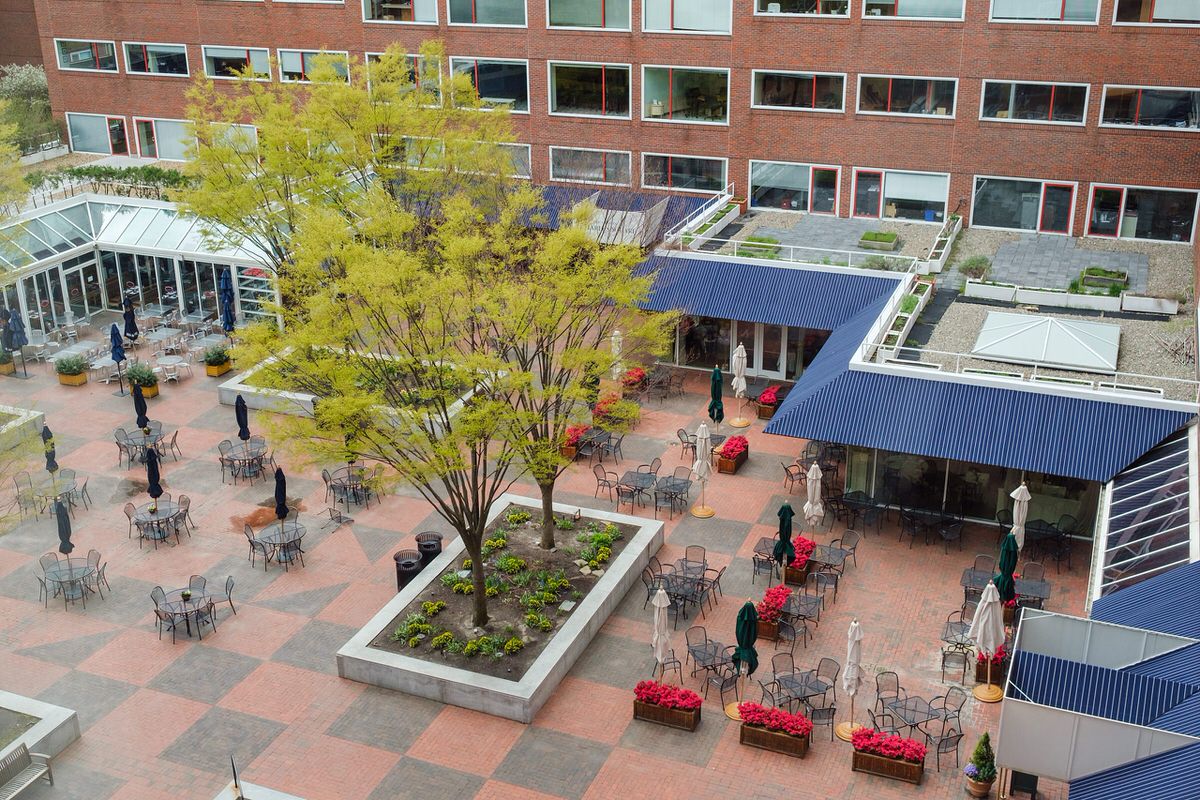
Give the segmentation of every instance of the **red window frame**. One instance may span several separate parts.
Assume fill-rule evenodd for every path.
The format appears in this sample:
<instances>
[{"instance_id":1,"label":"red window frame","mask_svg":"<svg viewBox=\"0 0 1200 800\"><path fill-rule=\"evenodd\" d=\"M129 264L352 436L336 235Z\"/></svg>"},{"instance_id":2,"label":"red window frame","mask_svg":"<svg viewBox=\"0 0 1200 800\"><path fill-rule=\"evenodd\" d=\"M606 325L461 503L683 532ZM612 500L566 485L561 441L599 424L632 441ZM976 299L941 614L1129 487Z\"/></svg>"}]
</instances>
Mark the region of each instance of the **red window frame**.
<instances>
[{"instance_id":1,"label":"red window frame","mask_svg":"<svg viewBox=\"0 0 1200 800\"><path fill-rule=\"evenodd\" d=\"M1042 194L1039 207L1039 214L1037 232L1042 233L1063 234L1070 235L1072 227L1076 194L1076 188L1073 184L1050 182L1043 182ZM1047 193L1050 188L1064 188L1070 190L1071 194L1070 205L1070 211L1068 215L1066 228L1062 230L1049 229L1045 227L1046 201Z\"/></svg>"},{"instance_id":2,"label":"red window frame","mask_svg":"<svg viewBox=\"0 0 1200 800\"><path fill-rule=\"evenodd\" d=\"M157 132L156 127L152 118L145 118L133 117L133 126L137 148L138 157L158 159L157 146ZM149 123L154 138L153 145L153 153L148 155L143 152L143 144L139 122Z\"/></svg>"},{"instance_id":3,"label":"red window frame","mask_svg":"<svg viewBox=\"0 0 1200 800\"><path fill-rule=\"evenodd\" d=\"M126 123L126 119L122 116L106 116L106 130L111 155L130 155L129 145L128 128ZM114 150L113 145L112 128L110 122L119 121L124 135L125 149L124 153L118 153Z\"/></svg>"},{"instance_id":4,"label":"red window frame","mask_svg":"<svg viewBox=\"0 0 1200 800\"><path fill-rule=\"evenodd\" d=\"M1127 187L1101 184L1092 184L1091 190L1086 230L1087 235L1096 237L1116 239L1120 238L1120 232L1127 196ZM1111 234L1094 232L1092 228L1092 220L1096 205L1096 196L1097 191L1116 191L1120 193L1120 199L1118 205L1115 232Z\"/></svg>"},{"instance_id":5,"label":"red window frame","mask_svg":"<svg viewBox=\"0 0 1200 800\"><path fill-rule=\"evenodd\" d=\"M852 216L860 218L872 218L877 219L881 218L882 209L884 174L882 170L860 169L855 169L852 190ZM880 190L876 210L874 214L859 214L857 204L857 187L860 175L877 175L879 178L879 186Z\"/></svg>"},{"instance_id":6,"label":"red window frame","mask_svg":"<svg viewBox=\"0 0 1200 800\"><path fill-rule=\"evenodd\" d=\"M819 214L837 216L838 212L840 196L840 167L820 166L810 165L810 177L808 197L808 213L813 214ZM835 186L835 194L833 208L831 211L813 211L813 202L816 186L815 175L817 171L830 171L834 173L835 177L834 188Z\"/></svg>"}]
</instances>

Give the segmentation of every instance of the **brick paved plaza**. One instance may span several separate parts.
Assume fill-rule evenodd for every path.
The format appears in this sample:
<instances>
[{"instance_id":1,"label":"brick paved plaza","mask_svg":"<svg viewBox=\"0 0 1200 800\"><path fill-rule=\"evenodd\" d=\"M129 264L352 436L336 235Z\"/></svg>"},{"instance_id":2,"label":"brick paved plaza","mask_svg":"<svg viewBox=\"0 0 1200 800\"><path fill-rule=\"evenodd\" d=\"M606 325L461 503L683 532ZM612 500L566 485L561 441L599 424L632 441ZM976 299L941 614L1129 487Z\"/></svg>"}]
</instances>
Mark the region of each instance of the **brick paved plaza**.
<instances>
[{"instance_id":1,"label":"brick paved plaza","mask_svg":"<svg viewBox=\"0 0 1200 800\"><path fill-rule=\"evenodd\" d=\"M128 536L123 504L146 500L144 469L118 467L112 429L133 426L132 403L101 382L74 389L59 386L46 365L34 365L31 380L0 379L0 402L44 411L56 437L59 464L88 477L93 507L75 514L76 556L96 547L107 561L111 593L65 610L62 600L39 601L37 558L58 546L53 518L27 521L0 539L0 688L78 710L83 738L54 760L56 786L36 789L28 797L99 800L209 799L228 782L230 754L246 780L313 800L412 798L763 798L946 798L963 796L963 777L950 763L938 774L931 753L923 786L915 787L850 772L851 747L818 728L808 758L797 760L741 746L713 691L694 734L631 720L633 685L651 673L651 609L643 610L644 589L636 584L531 726L339 679L333 653L396 592L391 555L424 529L448 530L426 502L402 487L336 530L323 526L324 494L319 468L297 468L279 447L275 457L288 473L289 495L302 498L306 568L288 572L250 568L242 525L248 520L257 530L273 513L272 482L222 484L216 444L236 434L233 409L216 404L216 381L202 375L164 387L149 409L169 433L177 429L184 459L164 461L164 488L190 496L197 530L177 547L141 548ZM942 622L963 601L958 576L977 553L997 553L995 528L970 527L962 552L898 541L894 520L867 536L807 648L797 645L796 666L814 669L822 655L844 662L847 624L856 616L863 625L866 684L859 697L857 719L874 701L874 671L895 670L909 693L929 698L946 692L939 670ZM681 557L686 544L705 545L710 566L727 567L721 604L700 622L714 638L732 642L735 612L746 597L760 600L766 581L751 585L751 551L758 538L775 534L777 508L785 498L780 464L800 454L804 441L764 435L757 419L749 431L751 458L736 476L714 475L706 498L717 516L669 520L662 562ZM191 574L205 575L211 588L234 576L237 616L220 606L216 632L174 644L156 634L150 589L185 586ZM624 440L624 469L662 456L667 471L682 463L675 429L694 430L704 417L706 377L697 375L682 399L646 402L640 426ZM1050 610L1082 613L1088 553L1080 547L1071 573L1051 571ZM583 507L615 508L605 495L593 500L594 478L588 465L578 464L559 481L558 501ZM963 708L962 764L982 731L996 732L998 708L971 700ZM827 543L845 527L837 523L808 535ZM761 670L770 672L771 644L759 642ZM680 620L674 646L682 655L687 620ZM1043 798L1063 798L1066 788L1043 785ZM845 718L845 697L838 686L839 721ZM522 481L513 491L534 495L534 486ZM685 669L685 686L702 686Z\"/></svg>"}]
</instances>

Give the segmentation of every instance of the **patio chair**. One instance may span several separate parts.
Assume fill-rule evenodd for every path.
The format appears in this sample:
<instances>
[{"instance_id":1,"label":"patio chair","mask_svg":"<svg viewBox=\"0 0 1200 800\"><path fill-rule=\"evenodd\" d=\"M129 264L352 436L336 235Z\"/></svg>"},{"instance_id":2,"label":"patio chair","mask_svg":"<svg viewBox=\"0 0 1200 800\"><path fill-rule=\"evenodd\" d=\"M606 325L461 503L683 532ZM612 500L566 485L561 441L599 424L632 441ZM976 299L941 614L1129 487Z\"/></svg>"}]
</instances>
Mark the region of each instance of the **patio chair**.
<instances>
[{"instance_id":1,"label":"patio chair","mask_svg":"<svg viewBox=\"0 0 1200 800\"><path fill-rule=\"evenodd\" d=\"M620 512L622 506L627 504L631 513L634 511L634 507L637 502L639 493L635 487L626 486L622 484L616 485L617 505L617 511Z\"/></svg>"},{"instance_id":2,"label":"patio chair","mask_svg":"<svg viewBox=\"0 0 1200 800\"><path fill-rule=\"evenodd\" d=\"M377 502L381 502L381 492L383 488L383 482L384 466L381 464L376 464L369 476L365 476L360 488L364 503L368 509L370 506L370 500L373 495Z\"/></svg>"},{"instance_id":3,"label":"patio chair","mask_svg":"<svg viewBox=\"0 0 1200 800\"><path fill-rule=\"evenodd\" d=\"M132 467L132 461L135 454L134 449L128 441L128 435L124 428L117 428L114 432L114 440L118 449L118 467L121 467L123 461L127 462L130 467Z\"/></svg>"},{"instance_id":4,"label":"patio chair","mask_svg":"<svg viewBox=\"0 0 1200 800\"><path fill-rule=\"evenodd\" d=\"M780 462L784 472L784 485L787 492L791 494L793 486L798 483L802 485L806 485L806 475L799 465Z\"/></svg>"},{"instance_id":5,"label":"patio chair","mask_svg":"<svg viewBox=\"0 0 1200 800\"><path fill-rule=\"evenodd\" d=\"M200 575L192 575L189 579L188 589L194 593L204 593L206 589L207 579Z\"/></svg>"},{"instance_id":6,"label":"patio chair","mask_svg":"<svg viewBox=\"0 0 1200 800\"><path fill-rule=\"evenodd\" d=\"M236 482L237 476L240 471L236 461L228 457L229 452L233 449L233 443L227 439L218 443L219 459L222 472L222 481L224 484L225 473L228 472L232 481Z\"/></svg>"},{"instance_id":7,"label":"patio chair","mask_svg":"<svg viewBox=\"0 0 1200 800\"><path fill-rule=\"evenodd\" d=\"M776 677L783 675L793 675L796 671L793 653L778 653L773 655L771 660L772 674Z\"/></svg>"},{"instance_id":8,"label":"patio chair","mask_svg":"<svg viewBox=\"0 0 1200 800\"><path fill-rule=\"evenodd\" d=\"M252 569L255 562L255 556L260 553L264 559L264 570L266 570L271 556L271 551L267 544L257 541L254 537L254 533L250 526L246 524L243 531L248 541L249 547L248 559L252 562Z\"/></svg>"},{"instance_id":9,"label":"patio chair","mask_svg":"<svg viewBox=\"0 0 1200 800\"><path fill-rule=\"evenodd\" d=\"M179 432L177 429L172 435L170 440L163 449L168 453L172 455L173 460L179 461L182 456L182 451L178 444L178 438Z\"/></svg>"},{"instance_id":10,"label":"patio chair","mask_svg":"<svg viewBox=\"0 0 1200 800\"><path fill-rule=\"evenodd\" d=\"M646 590L646 594L643 609L647 607L650 601L657 592L659 588L663 588L664 582L661 576L657 575L648 567L643 569L640 576L643 584Z\"/></svg>"},{"instance_id":11,"label":"patio chair","mask_svg":"<svg viewBox=\"0 0 1200 800\"><path fill-rule=\"evenodd\" d=\"M952 542L957 542L959 551L962 551L962 545L964 522L960 520L951 520L940 523L938 527L938 533L943 542L944 548L944 553L948 553L948 545Z\"/></svg>"},{"instance_id":12,"label":"patio chair","mask_svg":"<svg viewBox=\"0 0 1200 800\"><path fill-rule=\"evenodd\" d=\"M105 588L111 590L111 588L107 580L106 575L107 562L100 565L93 579L93 580L98 592L100 584L103 584Z\"/></svg>"},{"instance_id":13,"label":"patio chair","mask_svg":"<svg viewBox=\"0 0 1200 800\"><path fill-rule=\"evenodd\" d=\"M833 741L836 711L836 704L831 704L824 706L812 706L806 702L806 715L814 726L827 726L829 729L831 742Z\"/></svg>"},{"instance_id":14,"label":"patio chair","mask_svg":"<svg viewBox=\"0 0 1200 800\"><path fill-rule=\"evenodd\" d=\"M90 503L92 499L88 490L88 482L89 478L84 478L83 482L69 493L69 501L73 506L76 500L83 503L86 509L90 509Z\"/></svg>"},{"instance_id":15,"label":"patio chair","mask_svg":"<svg viewBox=\"0 0 1200 800\"><path fill-rule=\"evenodd\" d=\"M601 443L600 447L601 453L601 462L606 454L612 456L616 463L620 464L620 457L623 457L622 444L625 434L610 437L609 439Z\"/></svg>"},{"instance_id":16,"label":"patio chair","mask_svg":"<svg viewBox=\"0 0 1200 800\"><path fill-rule=\"evenodd\" d=\"M150 596L156 607L158 607L165 599L165 592L160 585L151 590Z\"/></svg>"},{"instance_id":17,"label":"patio chair","mask_svg":"<svg viewBox=\"0 0 1200 800\"><path fill-rule=\"evenodd\" d=\"M18 506L19 514L22 519L28 514L37 517L40 511L40 505L37 498L33 492L32 484L27 473L22 473L25 478L26 486L19 480L20 476L14 477L14 482L16 489L16 498Z\"/></svg>"},{"instance_id":18,"label":"patio chair","mask_svg":"<svg viewBox=\"0 0 1200 800\"><path fill-rule=\"evenodd\" d=\"M690 481L692 473L691 471L691 467L687 466L678 466L673 469L672 477L678 480L685 480Z\"/></svg>"},{"instance_id":19,"label":"patio chair","mask_svg":"<svg viewBox=\"0 0 1200 800\"><path fill-rule=\"evenodd\" d=\"M692 564L706 564L706 548L698 545L688 545L685 548L684 560Z\"/></svg>"},{"instance_id":20,"label":"patio chair","mask_svg":"<svg viewBox=\"0 0 1200 800\"><path fill-rule=\"evenodd\" d=\"M851 530L846 530L841 537L830 542L832 546L844 550L848 551L848 556L857 568L856 551L862 537L857 531Z\"/></svg>"},{"instance_id":21,"label":"patio chair","mask_svg":"<svg viewBox=\"0 0 1200 800\"><path fill-rule=\"evenodd\" d=\"M722 567L718 570L711 568L706 568L704 575L701 579L702 583L711 596L718 595L723 598L723 589L721 585L721 581L726 571L727 567Z\"/></svg>"},{"instance_id":22,"label":"patio chair","mask_svg":"<svg viewBox=\"0 0 1200 800\"><path fill-rule=\"evenodd\" d=\"M157 607L154 610L159 639L161 639L164 628L171 632L172 644L176 644L176 634L177 616Z\"/></svg>"},{"instance_id":23,"label":"patio chair","mask_svg":"<svg viewBox=\"0 0 1200 800\"><path fill-rule=\"evenodd\" d=\"M831 658L824 657L820 659L816 673L817 680L820 685L825 686L825 694L832 692L834 701L836 702L836 688L837 678L840 672L840 663Z\"/></svg>"},{"instance_id":24,"label":"patio chair","mask_svg":"<svg viewBox=\"0 0 1200 800\"><path fill-rule=\"evenodd\" d=\"M929 744L935 748L937 769L940 773L940 762L943 755L953 752L954 758L955 768L959 768L959 746L964 735L956 729L952 728L950 730L935 739L929 737Z\"/></svg>"},{"instance_id":25,"label":"patio chair","mask_svg":"<svg viewBox=\"0 0 1200 800\"><path fill-rule=\"evenodd\" d=\"M806 580L806 591L810 585L814 594L820 595L824 601L827 590L832 587L834 602L836 602L839 581L837 573L824 570L810 573Z\"/></svg>"},{"instance_id":26,"label":"patio chair","mask_svg":"<svg viewBox=\"0 0 1200 800\"><path fill-rule=\"evenodd\" d=\"M50 568L57 567L59 560L57 553L48 553L43 555L39 559L39 563L44 573Z\"/></svg>"},{"instance_id":27,"label":"patio chair","mask_svg":"<svg viewBox=\"0 0 1200 800\"><path fill-rule=\"evenodd\" d=\"M945 694L934 698L930 703L930 709L936 716L932 718L943 721L943 729L952 722L957 722L961 728L960 712L967 699L967 694L961 687L953 686Z\"/></svg>"},{"instance_id":28,"label":"patio chair","mask_svg":"<svg viewBox=\"0 0 1200 800\"><path fill-rule=\"evenodd\" d=\"M681 459L685 459L689 451L691 452L693 461L697 459L696 450L696 441L694 435L688 434L685 429L681 428L677 430L677 436L681 444Z\"/></svg>"},{"instance_id":29,"label":"patio chair","mask_svg":"<svg viewBox=\"0 0 1200 800\"><path fill-rule=\"evenodd\" d=\"M1021 568L1019 573L1024 579L1031 580L1045 580L1045 568L1043 564L1039 562L1027 562Z\"/></svg>"},{"instance_id":30,"label":"patio chair","mask_svg":"<svg viewBox=\"0 0 1200 800\"><path fill-rule=\"evenodd\" d=\"M192 530L196 528L194 521L190 516L190 497L186 495L180 495L178 500L179 506L179 510L174 519L176 531L181 527L187 532L190 538L189 526Z\"/></svg>"},{"instance_id":31,"label":"patio chair","mask_svg":"<svg viewBox=\"0 0 1200 800\"><path fill-rule=\"evenodd\" d=\"M663 493L656 491L654 493L654 518L657 519L657 514L660 509L665 508L669 509L669 519L673 519L673 514L677 510L680 503L680 497L674 493Z\"/></svg>"},{"instance_id":32,"label":"patio chair","mask_svg":"<svg viewBox=\"0 0 1200 800\"><path fill-rule=\"evenodd\" d=\"M39 584L39 601L44 601L45 607L48 608L48 604L50 597L50 590L47 584L46 579L41 576L35 575L36 578Z\"/></svg>"},{"instance_id":33,"label":"patio chair","mask_svg":"<svg viewBox=\"0 0 1200 800\"><path fill-rule=\"evenodd\" d=\"M697 625L693 625L685 631L685 642L687 647L688 653L685 657L685 662L689 657L695 662L695 656L699 650L706 648L709 641L705 627Z\"/></svg>"},{"instance_id":34,"label":"patio chair","mask_svg":"<svg viewBox=\"0 0 1200 800\"><path fill-rule=\"evenodd\" d=\"M973 620L975 614L978 608L978 603L973 601L967 601L969 602L964 602L961 608L961 621L969 627Z\"/></svg>"},{"instance_id":35,"label":"patio chair","mask_svg":"<svg viewBox=\"0 0 1200 800\"><path fill-rule=\"evenodd\" d=\"M872 709L868 709L868 714L871 720L871 727L877 731L894 735L900 735L899 721L894 715L889 712L877 712Z\"/></svg>"},{"instance_id":36,"label":"patio chair","mask_svg":"<svg viewBox=\"0 0 1200 800\"><path fill-rule=\"evenodd\" d=\"M134 518L136 513L136 508L133 503L126 503L124 507L124 512L128 520L128 531L127 538L131 538L135 526L135 522Z\"/></svg>"},{"instance_id":37,"label":"patio chair","mask_svg":"<svg viewBox=\"0 0 1200 800\"><path fill-rule=\"evenodd\" d=\"M767 681L759 680L758 682L762 693L761 704L766 706L777 707L785 707L790 701L777 681Z\"/></svg>"},{"instance_id":38,"label":"patio chair","mask_svg":"<svg viewBox=\"0 0 1200 800\"><path fill-rule=\"evenodd\" d=\"M900 685L897 673L889 670L876 675L876 702L875 707L881 711L886 711L888 703L907 697L907 693Z\"/></svg>"},{"instance_id":39,"label":"patio chair","mask_svg":"<svg viewBox=\"0 0 1200 800\"><path fill-rule=\"evenodd\" d=\"M731 693L735 702L739 699L739 674L731 665L713 670L713 674L709 675L705 681L704 699L707 699L708 690L712 686L717 686L720 693L720 702L722 707L728 706L727 697Z\"/></svg>"},{"instance_id":40,"label":"patio chair","mask_svg":"<svg viewBox=\"0 0 1200 800\"><path fill-rule=\"evenodd\" d=\"M653 573L657 576L661 575L663 572L663 565L657 558L657 557L653 555L649 557L647 567Z\"/></svg>"},{"instance_id":41,"label":"patio chair","mask_svg":"<svg viewBox=\"0 0 1200 800\"><path fill-rule=\"evenodd\" d=\"M665 680L665 673L669 670L676 670L681 686L683 681L681 662L675 656L674 650L670 649L665 660L661 664L655 661L651 676L652 679Z\"/></svg>"},{"instance_id":42,"label":"patio chair","mask_svg":"<svg viewBox=\"0 0 1200 800\"><path fill-rule=\"evenodd\" d=\"M593 470L597 483L593 497L598 497L599 490L603 488L608 490L611 502L613 499L613 492L619 481L619 477L618 473L607 471L600 463L593 466Z\"/></svg>"},{"instance_id":43,"label":"patio chair","mask_svg":"<svg viewBox=\"0 0 1200 800\"><path fill-rule=\"evenodd\" d=\"M226 597L224 601L217 600L216 602L227 602L234 615L238 614L232 600L232 593L235 583L233 576L231 575L226 578L225 591Z\"/></svg>"},{"instance_id":44,"label":"patio chair","mask_svg":"<svg viewBox=\"0 0 1200 800\"><path fill-rule=\"evenodd\" d=\"M1001 540L1011 529L1013 524L1013 517L1011 509L1004 508L997 511L995 517L1000 527L997 537L997 541Z\"/></svg>"},{"instance_id":45,"label":"patio chair","mask_svg":"<svg viewBox=\"0 0 1200 800\"><path fill-rule=\"evenodd\" d=\"M774 576L777 567L777 563L771 554L758 553L756 552L752 554L752 585L758 575L764 573L768 574L768 584Z\"/></svg>"},{"instance_id":46,"label":"patio chair","mask_svg":"<svg viewBox=\"0 0 1200 800\"><path fill-rule=\"evenodd\" d=\"M975 558L972 568L977 571L991 573L995 573L995 557L985 554L978 554Z\"/></svg>"},{"instance_id":47,"label":"patio chair","mask_svg":"<svg viewBox=\"0 0 1200 800\"><path fill-rule=\"evenodd\" d=\"M1061 531L1058 535L1040 542L1039 549L1044 556L1054 560L1056 567L1056 574L1061 574L1061 562L1066 561L1070 572L1073 568L1071 563L1072 551L1072 538L1066 533Z\"/></svg>"},{"instance_id":48,"label":"patio chair","mask_svg":"<svg viewBox=\"0 0 1200 800\"><path fill-rule=\"evenodd\" d=\"M662 458L655 457L649 464L644 464L639 466L636 471L653 475L657 477L658 472L662 464Z\"/></svg>"},{"instance_id":49,"label":"patio chair","mask_svg":"<svg viewBox=\"0 0 1200 800\"><path fill-rule=\"evenodd\" d=\"M960 683L965 682L967 672L969 664L969 653L965 651L951 647L942 649L941 664L942 681L946 683L946 672L947 666L953 667L956 663L961 669L961 674Z\"/></svg>"}]
</instances>

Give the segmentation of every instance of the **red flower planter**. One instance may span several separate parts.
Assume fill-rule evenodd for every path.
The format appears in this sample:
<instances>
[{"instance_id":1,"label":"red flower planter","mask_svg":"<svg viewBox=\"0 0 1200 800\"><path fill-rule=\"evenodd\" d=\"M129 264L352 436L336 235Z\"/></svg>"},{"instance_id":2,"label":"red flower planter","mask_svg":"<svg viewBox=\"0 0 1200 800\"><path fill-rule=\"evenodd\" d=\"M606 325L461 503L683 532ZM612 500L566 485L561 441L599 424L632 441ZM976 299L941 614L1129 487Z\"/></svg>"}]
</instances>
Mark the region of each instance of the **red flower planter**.
<instances>
[{"instance_id":1,"label":"red flower planter","mask_svg":"<svg viewBox=\"0 0 1200 800\"><path fill-rule=\"evenodd\" d=\"M634 699L634 719L650 722L668 727L689 731L694 731L700 722L701 716L701 709L688 710L665 707L642 702Z\"/></svg>"}]
</instances>

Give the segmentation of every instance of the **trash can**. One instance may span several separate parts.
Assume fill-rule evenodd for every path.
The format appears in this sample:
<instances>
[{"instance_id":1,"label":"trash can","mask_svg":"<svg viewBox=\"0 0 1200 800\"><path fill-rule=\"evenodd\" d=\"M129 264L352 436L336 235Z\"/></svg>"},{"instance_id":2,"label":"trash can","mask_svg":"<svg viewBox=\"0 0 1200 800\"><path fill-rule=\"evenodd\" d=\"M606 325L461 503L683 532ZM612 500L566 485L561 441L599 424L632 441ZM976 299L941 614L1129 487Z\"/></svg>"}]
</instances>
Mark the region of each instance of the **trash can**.
<instances>
[{"instance_id":1,"label":"trash can","mask_svg":"<svg viewBox=\"0 0 1200 800\"><path fill-rule=\"evenodd\" d=\"M416 576L422 569L421 553L417 550L405 549L396 552L393 557L395 563L397 587L398 592L402 591Z\"/></svg>"},{"instance_id":2,"label":"trash can","mask_svg":"<svg viewBox=\"0 0 1200 800\"><path fill-rule=\"evenodd\" d=\"M442 551L443 534L431 531L425 531L417 534L415 538L417 543L417 548L421 556L421 567L423 568L433 561Z\"/></svg>"}]
</instances>

